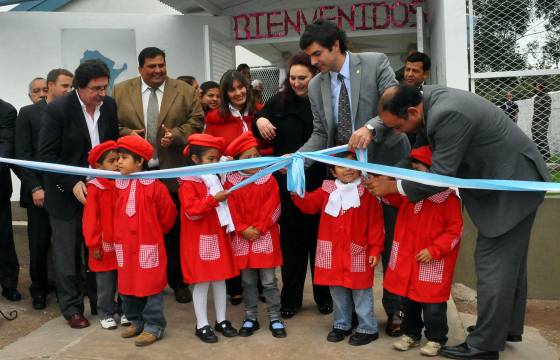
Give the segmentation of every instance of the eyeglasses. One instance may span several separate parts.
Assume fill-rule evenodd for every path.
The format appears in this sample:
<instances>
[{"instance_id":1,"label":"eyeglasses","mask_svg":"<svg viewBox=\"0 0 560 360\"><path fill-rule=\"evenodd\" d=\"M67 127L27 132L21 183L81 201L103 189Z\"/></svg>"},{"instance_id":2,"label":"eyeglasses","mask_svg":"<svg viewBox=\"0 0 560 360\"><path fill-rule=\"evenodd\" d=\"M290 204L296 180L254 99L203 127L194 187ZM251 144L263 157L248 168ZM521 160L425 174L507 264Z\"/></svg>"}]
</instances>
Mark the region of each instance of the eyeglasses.
<instances>
[{"instance_id":1,"label":"eyeglasses","mask_svg":"<svg viewBox=\"0 0 560 360\"><path fill-rule=\"evenodd\" d=\"M108 87L108 85L103 85L105 86L91 86L93 87L87 86L87 88L93 92L97 92L97 93L106 91Z\"/></svg>"}]
</instances>

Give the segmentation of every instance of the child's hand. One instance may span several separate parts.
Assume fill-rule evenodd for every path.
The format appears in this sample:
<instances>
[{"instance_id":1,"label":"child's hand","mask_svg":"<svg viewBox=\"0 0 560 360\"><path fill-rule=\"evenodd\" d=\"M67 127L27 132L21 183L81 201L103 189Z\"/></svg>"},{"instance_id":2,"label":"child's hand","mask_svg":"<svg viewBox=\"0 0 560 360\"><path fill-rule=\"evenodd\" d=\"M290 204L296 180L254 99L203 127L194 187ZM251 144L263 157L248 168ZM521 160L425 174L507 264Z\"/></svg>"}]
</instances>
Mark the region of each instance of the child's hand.
<instances>
[{"instance_id":1,"label":"child's hand","mask_svg":"<svg viewBox=\"0 0 560 360\"><path fill-rule=\"evenodd\" d=\"M225 190L219 192L214 195L213 196L217 202L221 202L227 199L227 198L230 194L230 192Z\"/></svg>"},{"instance_id":2,"label":"child's hand","mask_svg":"<svg viewBox=\"0 0 560 360\"><path fill-rule=\"evenodd\" d=\"M250 241L255 241L260 236L260 232L254 226L250 226L242 231L241 230L241 235L246 239Z\"/></svg>"},{"instance_id":3,"label":"child's hand","mask_svg":"<svg viewBox=\"0 0 560 360\"><path fill-rule=\"evenodd\" d=\"M369 256L369 262L371 267L373 268L378 264L379 258L378 256Z\"/></svg>"},{"instance_id":4,"label":"child's hand","mask_svg":"<svg viewBox=\"0 0 560 360\"><path fill-rule=\"evenodd\" d=\"M415 256L416 260L423 263L427 263L431 261L432 260L432 256L426 247L425 249L423 249Z\"/></svg>"},{"instance_id":5,"label":"child's hand","mask_svg":"<svg viewBox=\"0 0 560 360\"><path fill-rule=\"evenodd\" d=\"M94 248L96 249L92 249L92 255L95 260L101 260L103 256L103 252L101 248Z\"/></svg>"}]
</instances>

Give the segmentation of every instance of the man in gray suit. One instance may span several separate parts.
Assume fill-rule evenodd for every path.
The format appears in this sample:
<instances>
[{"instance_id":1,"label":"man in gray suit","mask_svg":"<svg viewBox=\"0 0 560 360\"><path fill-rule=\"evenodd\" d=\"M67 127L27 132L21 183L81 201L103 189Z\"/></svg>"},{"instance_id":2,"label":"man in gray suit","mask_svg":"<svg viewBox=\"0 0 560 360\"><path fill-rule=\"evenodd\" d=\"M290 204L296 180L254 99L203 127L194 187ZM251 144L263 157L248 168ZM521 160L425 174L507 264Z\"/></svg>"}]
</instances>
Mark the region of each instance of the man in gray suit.
<instances>
[{"instance_id":1,"label":"man in gray suit","mask_svg":"<svg viewBox=\"0 0 560 360\"><path fill-rule=\"evenodd\" d=\"M346 34L333 23L325 20L319 20L306 28L300 39L300 48L310 56L312 64L322 72L310 81L308 93L314 118L314 127L312 135L299 151L314 151L337 145L346 144L352 139L359 147L368 147L369 162L387 165L394 165L408 154L410 147L407 137L403 134L396 134L391 128L383 128L373 137L373 120L377 115L377 105L379 98L387 88L398 85L386 55L379 53L367 53L357 54L347 51ZM383 304L389 318L387 323L386 332L392 336L400 336L401 308L400 298L384 291ZM386 236L384 253L382 259L384 270L387 265L392 244L393 230L396 217L396 209L384 205L384 213Z\"/></svg>"},{"instance_id":2,"label":"man in gray suit","mask_svg":"<svg viewBox=\"0 0 560 360\"><path fill-rule=\"evenodd\" d=\"M545 163L535 144L496 106L479 96L465 91L439 86L424 86L422 93L418 88L407 85L403 85L387 90L380 101L380 117L385 125L401 132L412 132L425 139L433 150L432 165L429 171L436 174L475 179L500 179L546 181L549 177ZM478 322L463 344L456 346L443 347L441 354L447 357L462 359L498 359L506 341L521 341L523 329L527 290L527 274L526 261L531 230L536 212L544 197L544 192L520 192L461 189L462 199L479 233L475 253L478 299ZM408 181L392 180L386 177L376 177L368 186L369 190L379 196L397 192L408 196L411 201L416 202L441 191L443 189Z\"/></svg>"}]
</instances>

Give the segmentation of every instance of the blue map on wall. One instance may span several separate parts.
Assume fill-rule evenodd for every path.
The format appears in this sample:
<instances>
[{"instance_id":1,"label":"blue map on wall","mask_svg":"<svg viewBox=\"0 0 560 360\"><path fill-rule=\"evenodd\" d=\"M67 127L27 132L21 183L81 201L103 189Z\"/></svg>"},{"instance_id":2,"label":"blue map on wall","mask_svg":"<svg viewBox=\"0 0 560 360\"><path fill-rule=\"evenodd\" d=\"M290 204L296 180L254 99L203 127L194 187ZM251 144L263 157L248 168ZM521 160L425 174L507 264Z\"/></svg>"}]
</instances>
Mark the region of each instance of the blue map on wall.
<instances>
[{"instance_id":1,"label":"blue map on wall","mask_svg":"<svg viewBox=\"0 0 560 360\"><path fill-rule=\"evenodd\" d=\"M127 69L127 63L124 63L120 69L115 68L115 61L105 56L97 50L87 50L83 53L83 57L80 60L80 64L87 60L97 59L102 61L108 66L110 73L109 87L112 88L115 81L120 74Z\"/></svg>"}]
</instances>

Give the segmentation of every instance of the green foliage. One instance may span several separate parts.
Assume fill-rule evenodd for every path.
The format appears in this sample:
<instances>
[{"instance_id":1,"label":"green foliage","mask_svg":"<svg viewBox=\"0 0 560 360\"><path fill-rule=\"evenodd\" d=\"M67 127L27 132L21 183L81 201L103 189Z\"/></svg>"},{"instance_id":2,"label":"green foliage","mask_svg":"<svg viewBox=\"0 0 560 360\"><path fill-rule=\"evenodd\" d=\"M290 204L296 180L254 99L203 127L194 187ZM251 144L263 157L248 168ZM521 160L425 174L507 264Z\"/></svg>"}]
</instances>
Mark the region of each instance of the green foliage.
<instances>
[{"instance_id":1,"label":"green foliage","mask_svg":"<svg viewBox=\"0 0 560 360\"><path fill-rule=\"evenodd\" d=\"M527 55L520 53L517 44L518 39L526 33L532 18L532 0L473 0L474 13L476 17L476 23L474 35L476 53L475 60L475 72L524 70L527 66Z\"/></svg>"}]
</instances>

